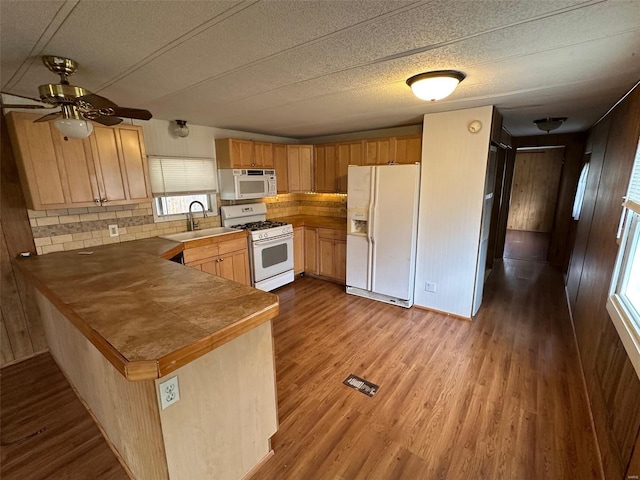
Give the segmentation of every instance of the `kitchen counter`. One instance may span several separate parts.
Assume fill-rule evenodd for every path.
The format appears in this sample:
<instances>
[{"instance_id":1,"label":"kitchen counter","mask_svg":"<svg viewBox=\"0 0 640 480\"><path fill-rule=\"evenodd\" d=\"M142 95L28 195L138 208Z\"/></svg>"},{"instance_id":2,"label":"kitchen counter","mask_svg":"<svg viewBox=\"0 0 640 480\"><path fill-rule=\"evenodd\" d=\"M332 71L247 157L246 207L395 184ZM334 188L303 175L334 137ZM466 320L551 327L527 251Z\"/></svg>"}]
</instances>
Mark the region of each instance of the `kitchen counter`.
<instances>
[{"instance_id":1,"label":"kitchen counter","mask_svg":"<svg viewBox=\"0 0 640 480\"><path fill-rule=\"evenodd\" d=\"M279 310L277 296L165 260L177 254L190 245L158 238L143 240L15 260L19 267L34 284L109 361L128 380L154 379L165 375L276 316ZM83 251L93 251L91 255L82 255ZM244 231L230 236L247 235Z\"/></svg>"},{"instance_id":2,"label":"kitchen counter","mask_svg":"<svg viewBox=\"0 0 640 480\"><path fill-rule=\"evenodd\" d=\"M326 228L337 230L346 231L347 221L346 223L346 218L338 217L307 215L295 215L291 216L274 218L270 218L269 220L278 221L289 223L296 227L303 226L307 227Z\"/></svg>"}]
</instances>

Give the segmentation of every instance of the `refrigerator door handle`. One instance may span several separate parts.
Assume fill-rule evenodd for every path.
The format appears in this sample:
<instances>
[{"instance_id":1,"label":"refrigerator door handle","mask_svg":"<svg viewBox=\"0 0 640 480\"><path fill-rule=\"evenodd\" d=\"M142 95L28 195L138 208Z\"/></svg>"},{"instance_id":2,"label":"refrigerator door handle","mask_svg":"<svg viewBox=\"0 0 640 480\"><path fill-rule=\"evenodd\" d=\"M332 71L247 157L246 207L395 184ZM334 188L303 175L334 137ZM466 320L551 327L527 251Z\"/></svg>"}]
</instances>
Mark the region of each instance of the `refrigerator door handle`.
<instances>
[{"instance_id":1,"label":"refrigerator door handle","mask_svg":"<svg viewBox=\"0 0 640 480\"><path fill-rule=\"evenodd\" d=\"M376 260L375 222L375 218L378 199L377 189L378 187L378 172L376 167L372 167L371 176L371 181L369 213L368 223L369 241L370 251L368 261L368 278L367 282L368 286L368 290L373 291L373 283L375 276L376 265L375 258Z\"/></svg>"}]
</instances>

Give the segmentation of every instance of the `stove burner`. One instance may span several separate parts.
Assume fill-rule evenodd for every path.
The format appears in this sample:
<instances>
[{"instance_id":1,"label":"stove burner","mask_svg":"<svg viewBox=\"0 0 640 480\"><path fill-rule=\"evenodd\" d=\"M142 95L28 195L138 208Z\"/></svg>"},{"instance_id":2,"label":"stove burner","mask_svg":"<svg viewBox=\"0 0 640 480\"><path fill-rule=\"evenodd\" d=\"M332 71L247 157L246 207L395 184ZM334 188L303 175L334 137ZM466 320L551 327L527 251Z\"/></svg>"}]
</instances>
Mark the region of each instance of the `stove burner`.
<instances>
[{"instance_id":1,"label":"stove burner","mask_svg":"<svg viewBox=\"0 0 640 480\"><path fill-rule=\"evenodd\" d=\"M251 222L243 224L234 225L230 228L238 228L243 230L254 231L263 230L288 225L284 222L266 221L259 221L257 222Z\"/></svg>"}]
</instances>

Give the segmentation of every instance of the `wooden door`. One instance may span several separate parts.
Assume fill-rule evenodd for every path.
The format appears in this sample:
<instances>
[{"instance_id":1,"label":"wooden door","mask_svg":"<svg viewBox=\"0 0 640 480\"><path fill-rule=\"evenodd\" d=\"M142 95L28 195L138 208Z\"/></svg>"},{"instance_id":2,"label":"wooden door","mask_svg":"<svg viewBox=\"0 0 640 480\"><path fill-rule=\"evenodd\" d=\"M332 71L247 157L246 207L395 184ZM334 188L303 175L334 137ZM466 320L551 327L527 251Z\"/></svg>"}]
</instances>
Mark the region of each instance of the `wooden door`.
<instances>
[{"instance_id":1,"label":"wooden door","mask_svg":"<svg viewBox=\"0 0 640 480\"><path fill-rule=\"evenodd\" d=\"M287 145L287 156L288 176L288 180L289 192L297 192L301 191L301 186L300 179L301 175L300 170L300 151L298 147L293 145Z\"/></svg>"},{"instance_id":2,"label":"wooden door","mask_svg":"<svg viewBox=\"0 0 640 480\"><path fill-rule=\"evenodd\" d=\"M294 274L299 274L304 272L305 268L305 248L304 227L295 227L293 231L293 244L294 266Z\"/></svg>"},{"instance_id":3,"label":"wooden door","mask_svg":"<svg viewBox=\"0 0 640 480\"><path fill-rule=\"evenodd\" d=\"M288 171L287 150L287 145L273 144L273 153L274 167L276 171L277 193L289 193Z\"/></svg>"},{"instance_id":4,"label":"wooden door","mask_svg":"<svg viewBox=\"0 0 640 480\"><path fill-rule=\"evenodd\" d=\"M95 126L94 131L90 138L95 165L99 189L101 193L101 202L108 205L110 203L116 204L125 202L127 198L125 188L125 181L121 164L118 145L119 141L118 130L112 128Z\"/></svg>"},{"instance_id":5,"label":"wooden door","mask_svg":"<svg viewBox=\"0 0 640 480\"><path fill-rule=\"evenodd\" d=\"M363 165L362 152L363 152L362 141L357 142L352 142L342 143L337 145L336 160L336 191L339 193L347 193L348 179L348 165Z\"/></svg>"},{"instance_id":6,"label":"wooden door","mask_svg":"<svg viewBox=\"0 0 640 480\"><path fill-rule=\"evenodd\" d=\"M337 191L336 186L336 145L319 145L315 147L315 191L319 193L334 193Z\"/></svg>"},{"instance_id":7,"label":"wooden door","mask_svg":"<svg viewBox=\"0 0 640 480\"><path fill-rule=\"evenodd\" d=\"M335 278L341 282L346 284L346 240L335 240L334 249L334 270Z\"/></svg>"},{"instance_id":8,"label":"wooden door","mask_svg":"<svg viewBox=\"0 0 640 480\"><path fill-rule=\"evenodd\" d=\"M51 124L51 132L59 169L61 174L62 184L66 199L66 205L75 207L99 205L100 197L91 147L90 139L65 141L64 136Z\"/></svg>"},{"instance_id":9,"label":"wooden door","mask_svg":"<svg viewBox=\"0 0 640 480\"><path fill-rule=\"evenodd\" d=\"M421 162L422 146L422 135L417 134L408 136L396 137L395 142L395 162L402 164L411 164Z\"/></svg>"},{"instance_id":10,"label":"wooden door","mask_svg":"<svg viewBox=\"0 0 640 480\"><path fill-rule=\"evenodd\" d=\"M522 151L517 152L512 186L507 229L512 230L517 230L550 233L553 227L558 191L564 156L564 148L546 149Z\"/></svg>"},{"instance_id":11,"label":"wooden door","mask_svg":"<svg viewBox=\"0 0 640 480\"><path fill-rule=\"evenodd\" d=\"M327 277L335 277L334 268L334 239L318 235L318 241L317 245L318 251L318 274Z\"/></svg>"},{"instance_id":12,"label":"wooden door","mask_svg":"<svg viewBox=\"0 0 640 480\"><path fill-rule=\"evenodd\" d=\"M253 151L254 163L256 167L263 168L274 168L274 164L272 144L264 142L257 142L253 141Z\"/></svg>"},{"instance_id":13,"label":"wooden door","mask_svg":"<svg viewBox=\"0 0 640 480\"><path fill-rule=\"evenodd\" d=\"M150 201L152 196L148 172L147 160L142 133L142 128L138 126L119 126L114 129L119 133L117 138L119 148L120 164L123 171L123 177L125 181L125 192L127 200L141 202Z\"/></svg>"},{"instance_id":14,"label":"wooden door","mask_svg":"<svg viewBox=\"0 0 640 480\"><path fill-rule=\"evenodd\" d=\"M313 191L313 145L300 145L298 148L300 152L299 156L300 166L300 191L305 192L309 192Z\"/></svg>"},{"instance_id":15,"label":"wooden door","mask_svg":"<svg viewBox=\"0 0 640 480\"><path fill-rule=\"evenodd\" d=\"M315 228L309 227L305 227L305 233L304 237L305 241L305 272L313 274L318 274L317 249L317 233Z\"/></svg>"},{"instance_id":16,"label":"wooden door","mask_svg":"<svg viewBox=\"0 0 640 480\"><path fill-rule=\"evenodd\" d=\"M229 139L230 144L230 148L232 168L249 168L253 166L253 142L249 140Z\"/></svg>"}]
</instances>

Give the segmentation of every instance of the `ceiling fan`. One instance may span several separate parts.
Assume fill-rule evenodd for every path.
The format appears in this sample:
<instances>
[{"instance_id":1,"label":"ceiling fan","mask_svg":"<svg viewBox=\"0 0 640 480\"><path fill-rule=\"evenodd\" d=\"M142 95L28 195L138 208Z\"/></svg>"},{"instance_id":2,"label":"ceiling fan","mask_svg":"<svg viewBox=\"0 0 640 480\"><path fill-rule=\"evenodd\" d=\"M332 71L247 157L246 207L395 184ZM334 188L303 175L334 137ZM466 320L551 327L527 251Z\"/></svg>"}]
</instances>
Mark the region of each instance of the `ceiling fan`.
<instances>
[{"instance_id":1,"label":"ceiling fan","mask_svg":"<svg viewBox=\"0 0 640 480\"><path fill-rule=\"evenodd\" d=\"M35 120L37 122L56 121L55 125L64 135L73 138L85 138L91 134L93 127L89 120L108 126L117 125L123 121L120 117L147 120L152 119L152 114L148 110L120 107L109 99L93 93L83 88L69 84L68 78L78 70L78 63L68 58L47 55L42 57L43 64L51 71L60 76L60 83L40 85L38 89L41 101L52 105L61 107L61 111L48 114ZM35 105L13 105L3 104L3 108L19 108L40 109L44 107Z\"/></svg>"}]
</instances>

